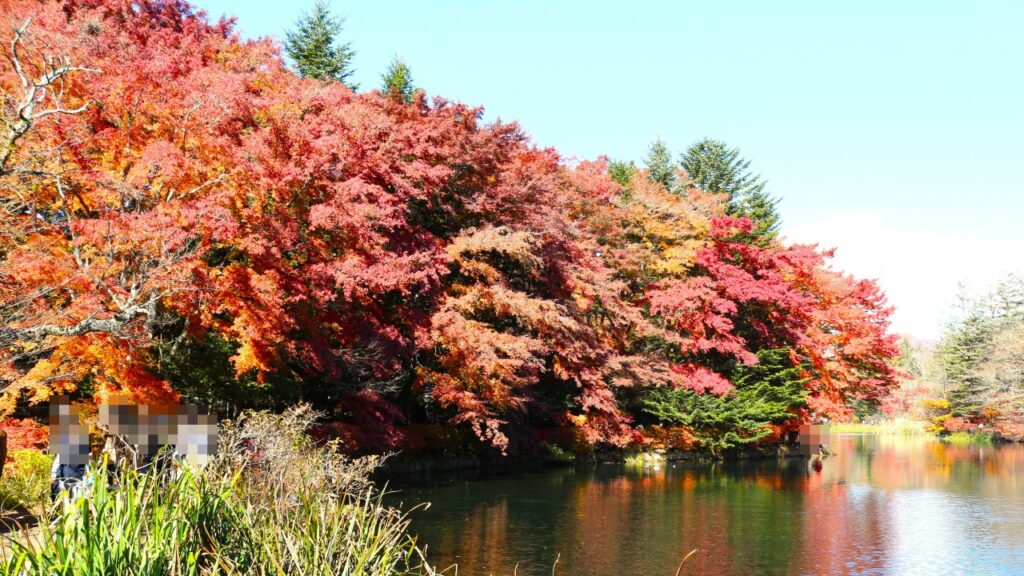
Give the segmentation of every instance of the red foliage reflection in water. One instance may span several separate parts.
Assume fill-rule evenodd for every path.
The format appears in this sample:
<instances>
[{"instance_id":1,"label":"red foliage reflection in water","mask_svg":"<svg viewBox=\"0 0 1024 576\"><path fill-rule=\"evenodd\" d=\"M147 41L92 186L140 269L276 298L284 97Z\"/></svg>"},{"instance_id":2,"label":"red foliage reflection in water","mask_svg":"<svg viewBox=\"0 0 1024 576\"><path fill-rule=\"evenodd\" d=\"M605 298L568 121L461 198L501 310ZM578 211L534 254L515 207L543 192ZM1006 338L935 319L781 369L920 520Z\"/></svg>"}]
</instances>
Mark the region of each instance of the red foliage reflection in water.
<instances>
[{"instance_id":1,"label":"red foliage reflection in water","mask_svg":"<svg viewBox=\"0 0 1024 576\"><path fill-rule=\"evenodd\" d=\"M675 574L679 562L692 548L698 550L680 573L696 575L807 574L1024 574L1024 446L988 447L954 447L921 438L832 436L830 448L837 454L824 460L819 471L806 459L634 468L606 466L456 482L428 488L404 488L400 498L406 502L432 501L430 510L414 514L414 527L429 547L429 557L442 568L457 561L460 574L511 574L518 563L518 575L550 574L555 557L560 555L557 575Z\"/></svg>"}]
</instances>

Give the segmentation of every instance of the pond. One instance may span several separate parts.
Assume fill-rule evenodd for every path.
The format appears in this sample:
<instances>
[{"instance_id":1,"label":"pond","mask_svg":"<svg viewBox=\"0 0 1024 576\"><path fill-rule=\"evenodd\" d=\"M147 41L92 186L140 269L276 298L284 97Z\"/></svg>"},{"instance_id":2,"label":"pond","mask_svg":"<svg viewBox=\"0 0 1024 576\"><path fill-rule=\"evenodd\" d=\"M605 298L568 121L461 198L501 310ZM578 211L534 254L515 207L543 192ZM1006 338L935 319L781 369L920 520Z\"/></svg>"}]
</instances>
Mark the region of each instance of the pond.
<instances>
[{"instance_id":1,"label":"pond","mask_svg":"<svg viewBox=\"0 0 1024 576\"><path fill-rule=\"evenodd\" d=\"M431 502L429 509L413 511L413 528L430 561L441 569L457 563L459 576L557 574L563 576L673 575L688 552L697 550L678 574L735 576L808 574L891 575L1024 575L1024 445L953 446L922 437L856 435L832 435L828 445L836 454L817 464L801 458L704 464L669 464L656 467L609 465L508 474L474 479L447 478L420 485L391 483L394 503Z\"/></svg>"}]
</instances>

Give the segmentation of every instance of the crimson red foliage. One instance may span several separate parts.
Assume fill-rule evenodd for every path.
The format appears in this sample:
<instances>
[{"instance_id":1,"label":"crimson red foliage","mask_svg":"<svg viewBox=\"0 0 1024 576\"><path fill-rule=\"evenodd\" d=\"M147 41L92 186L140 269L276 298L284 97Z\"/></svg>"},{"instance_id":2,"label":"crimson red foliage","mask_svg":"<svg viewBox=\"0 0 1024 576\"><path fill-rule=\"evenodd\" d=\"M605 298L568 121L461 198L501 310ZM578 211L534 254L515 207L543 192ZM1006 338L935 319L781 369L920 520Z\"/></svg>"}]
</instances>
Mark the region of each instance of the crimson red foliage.
<instances>
[{"instance_id":1,"label":"crimson red foliage","mask_svg":"<svg viewBox=\"0 0 1024 576\"><path fill-rule=\"evenodd\" d=\"M7 435L7 447L8 461L12 460L12 452L19 450L47 450L49 438L48 429L33 419L20 419L8 418L0 422L0 427Z\"/></svg>"},{"instance_id":2,"label":"crimson red foliage","mask_svg":"<svg viewBox=\"0 0 1024 576\"><path fill-rule=\"evenodd\" d=\"M33 76L59 73L39 63L49 54L83 68L62 70L43 94L29 94L14 66L0 72L6 112L23 130L0 145L0 207L5 219L0 230L0 381L7 413L25 394L34 403L89 381L99 395L127 392L142 400L173 401L179 392L156 368L158 353L214 334L232 345L231 368L237 379L306 381L322 388L332 414L348 419L335 431L356 449L389 450L402 446L409 421L465 426L502 451L517 432L532 427L569 429L578 443L622 445L640 439L622 396L632 389L666 385L725 395L731 386L723 366L755 363L758 350L789 346L796 362L807 366L808 407L815 413L844 417L852 400L879 401L896 381L887 361L896 354L884 298L874 282L852 279L827 267L829 254L808 246L750 245L751 221L726 216L723 199L696 189L673 195L639 177L625 190L609 178L606 160L568 164L553 150L533 147L516 124L481 123L481 109L419 94L411 104L292 74L270 40L242 41L229 20L212 23L181 0L1 0L3 30L24 30L7 62L23 62Z\"/></svg>"}]
</instances>

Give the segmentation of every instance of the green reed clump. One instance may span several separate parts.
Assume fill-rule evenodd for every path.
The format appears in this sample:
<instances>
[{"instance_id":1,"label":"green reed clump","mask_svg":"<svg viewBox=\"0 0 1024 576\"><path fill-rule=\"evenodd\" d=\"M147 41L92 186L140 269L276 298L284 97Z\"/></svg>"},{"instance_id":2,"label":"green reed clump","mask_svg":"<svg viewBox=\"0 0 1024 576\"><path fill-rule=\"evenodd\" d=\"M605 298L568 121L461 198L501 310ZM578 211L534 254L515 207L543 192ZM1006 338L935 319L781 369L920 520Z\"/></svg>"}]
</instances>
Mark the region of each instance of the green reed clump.
<instances>
[{"instance_id":1,"label":"green reed clump","mask_svg":"<svg viewBox=\"0 0 1024 576\"><path fill-rule=\"evenodd\" d=\"M113 575L202 574L204 568L213 566L218 544L208 537L212 534L232 534L239 526L217 527L216 523L231 523L232 515L224 513L229 503L218 488L188 468L183 468L179 476L169 479L157 473L140 474L132 470L121 470L116 476L116 487L99 480L79 495L62 495L34 530L24 530L12 537L0 564L7 575ZM91 467L90 473L94 479L106 478L104 467Z\"/></svg>"},{"instance_id":2,"label":"green reed clump","mask_svg":"<svg viewBox=\"0 0 1024 576\"><path fill-rule=\"evenodd\" d=\"M371 493L342 498L304 493L290 506L263 508L253 501L246 506L242 517L246 526L250 526L247 552L252 563L239 573L259 575L349 575L406 573L417 558L415 542L406 535L407 522L402 514L381 504L379 496Z\"/></svg>"},{"instance_id":3,"label":"green reed clump","mask_svg":"<svg viewBox=\"0 0 1024 576\"><path fill-rule=\"evenodd\" d=\"M990 432L974 432L958 431L942 437L942 440L950 444L959 446L976 445L990 445L996 442L996 436Z\"/></svg>"},{"instance_id":4,"label":"green reed clump","mask_svg":"<svg viewBox=\"0 0 1024 576\"><path fill-rule=\"evenodd\" d=\"M925 423L911 420L898 419L874 423L832 423L829 428L831 433L877 434L882 435L925 436L932 436L925 428Z\"/></svg>"},{"instance_id":5,"label":"green reed clump","mask_svg":"<svg viewBox=\"0 0 1024 576\"><path fill-rule=\"evenodd\" d=\"M114 474L112 482L98 481L79 494L62 495L36 528L10 536L0 551L0 573L13 575L138 576L175 575L390 575L432 574L408 532L408 517L384 504L368 476L377 461L347 459L329 446L314 446L303 433L316 414L301 406L282 415L250 414L223 427L221 451L203 470L186 466L143 473L123 469ZM108 478L102 466L89 469L94 479Z\"/></svg>"},{"instance_id":6,"label":"green reed clump","mask_svg":"<svg viewBox=\"0 0 1024 576\"><path fill-rule=\"evenodd\" d=\"M0 479L0 510L13 511L25 511L38 510L46 501L49 495L50 477L50 470L52 462L52 456L33 450L17 450L10 453L11 461L5 465L3 475Z\"/></svg>"}]
</instances>

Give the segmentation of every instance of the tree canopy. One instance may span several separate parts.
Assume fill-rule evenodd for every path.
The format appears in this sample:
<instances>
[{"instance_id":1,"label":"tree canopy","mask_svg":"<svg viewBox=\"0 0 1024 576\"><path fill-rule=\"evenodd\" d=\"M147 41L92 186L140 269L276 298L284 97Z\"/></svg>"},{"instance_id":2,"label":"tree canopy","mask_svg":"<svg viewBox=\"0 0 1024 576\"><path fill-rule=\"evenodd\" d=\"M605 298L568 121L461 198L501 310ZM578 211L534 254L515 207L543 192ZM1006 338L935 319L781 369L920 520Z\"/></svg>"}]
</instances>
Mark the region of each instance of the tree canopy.
<instances>
[{"instance_id":1,"label":"tree canopy","mask_svg":"<svg viewBox=\"0 0 1024 576\"><path fill-rule=\"evenodd\" d=\"M989 292L977 297L962 297L959 316L949 326L933 352L940 371L939 384L948 404L949 416L962 420L994 424L996 429L1008 437L1024 438L1024 332L1024 279L1011 275L1002 280Z\"/></svg>"},{"instance_id":2,"label":"tree canopy","mask_svg":"<svg viewBox=\"0 0 1024 576\"><path fill-rule=\"evenodd\" d=\"M651 143L646 156L644 160L644 164L648 172L648 179L651 181L661 185L666 191L674 191L675 185L677 175L671 153L666 143L659 137Z\"/></svg>"},{"instance_id":3,"label":"tree canopy","mask_svg":"<svg viewBox=\"0 0 1024 576\"><path fill-rule=\"evenodd\" d=\"M534 146L516 123L483 123L481 109L439 98L396 99L377 91L360 94L321 77L344 79L348 60L336 54L297 75L289 70L271 40L240 41L230 20L212 23L184 2L100 0L0 0L8 66L0 72L6 133L0 147L0 381L3 412L65 392L86 399L125 393L145 401L199 400L231 407L308 400L330 414L343 444L353 450L389 450L435 442L437 428L463 430L496 451L525 450L543 440L585 447L643 442L644 395L658 389L684 391L682 402L737 400L724 419L742 439L820 416L848 417L853 401L878 402L895 384L896 340L887 331L890 311L877 285L832 270L829 251L771 240L750 242L757 223L733 212L723 195L694 186L677 192L658 174L611 168L606 159L567 163L556 150ZM701 430L709 423L664 416L665 423ZM310 22L328 18L323 8Z\"/></svg>"},{"instance_id":4,"label":"tree canopy","mask_svg":"<svg viewBox=\"0 0 1024 576\"><path fill-rule=\"evenodd\" d=\"M296 23L294 29L286 32L285 50L302 76L319 79L331 79L344 83L353 89L358 87L349 80L354 71L352 67L352 58L356 55L349 42L339 42L338 38L343 28L344 18L332 15L328 5L324 0L317 0L312 11L303 15Z\"/></svg>"},{"instance_id":5,"label":"tree canopy","mask_svg":"<svg viewBox=\"0 0 1024 576\"><path fill-rule=\"evenodd\" d=\"M682 156L680 164L692 180L694 186L706 191L725 194L728 200L728 213L735 216L744 216L750 218L755 224L754 235L759 238L772 238L778 233L779 217L776 210L777 201L766 192L766 184L760 176L750 171L750 161L741 157L738 149L728 147L725 143L715 139L705 138L691 145Z\"/></svg>"},{"instance_id":6,"label":"tree canopy","mask_svg":"<svg viewBox=\"0 0 1024 576\"><path fill-rule=\"evenodd\" d=\"M403 103L410 104L416 89L413 83L412 75L409 68L401 57L396 56L389 65L388 69L382 76L382 91L394 98Z\"/></svg>"}]
</instances>

